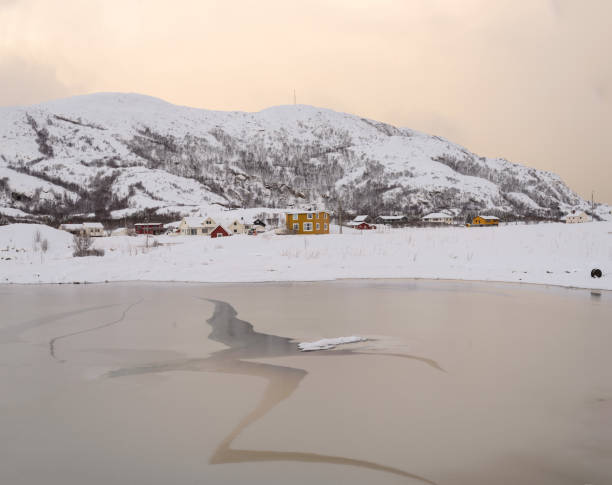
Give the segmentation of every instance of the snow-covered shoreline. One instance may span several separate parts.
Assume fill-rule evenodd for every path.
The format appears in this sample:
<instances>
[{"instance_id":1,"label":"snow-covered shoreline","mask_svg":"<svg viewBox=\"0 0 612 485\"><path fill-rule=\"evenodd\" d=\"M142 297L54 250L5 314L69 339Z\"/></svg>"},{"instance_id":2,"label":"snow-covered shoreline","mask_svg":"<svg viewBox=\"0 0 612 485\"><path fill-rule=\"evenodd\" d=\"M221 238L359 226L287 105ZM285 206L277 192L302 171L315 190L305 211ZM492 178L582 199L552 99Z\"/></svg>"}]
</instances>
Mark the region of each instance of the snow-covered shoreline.
<instances>
[{"instance_id":1,"label":"snow-covered shoreline","mask_svg":"<svg viewBox=\"0 0 612 485\"><path fill-rule=\"evenodd\" d=\"M146 248L146 237L119 236L95 239L95 247L106 250L103 257L72 258L72 235L46 226L18 224L0 227L0 282L22 284L51 283L84 283L136 281L228 283L320 281L346 279L435 279L527 283L594 289L612 290L612 222L585 224L550 224L505 226L497 228L415 228L362 232L345 229L344 233L321 236L280 236L269 234L254 237L242 235L221 239L193 236L161 236L155 238L160 245ZM37 229L48 242L49 249L45 254L34 248L33 239ZM590 278L592 267L601 268L603 278Z\"/></svg>"}]
</instances>

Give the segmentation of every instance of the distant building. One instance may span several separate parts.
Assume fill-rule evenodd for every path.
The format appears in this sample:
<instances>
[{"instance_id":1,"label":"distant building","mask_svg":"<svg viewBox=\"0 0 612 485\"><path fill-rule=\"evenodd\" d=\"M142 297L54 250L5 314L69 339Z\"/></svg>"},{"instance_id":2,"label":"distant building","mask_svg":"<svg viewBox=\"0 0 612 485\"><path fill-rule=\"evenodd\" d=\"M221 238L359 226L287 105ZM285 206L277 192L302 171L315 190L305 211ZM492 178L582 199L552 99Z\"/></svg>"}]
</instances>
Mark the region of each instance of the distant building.
<instances>
[{"instance_id":1,"label":"distant building","mask_svg":"<svg viewBox=\"0 0 612 485\"><path fill-rule=\"evenodd\" d=\"M375 222L379 224L383 224L388 225L395 227L400 227L405 226L408 222L407 216L401 215L381 215L376 218Z\"/></svg>"},{"instance_id":2,"label":"distant building","mask_svg":"<svg viewBox=\"0 0 612 485\"><path fill-rule=\"evenodd\" d=\"M208 217L194 216L184 217L179 225L179 230L181 235L209 235L211 231L215 229L218 225L212 218Z\"/></svg>"},{"instance_id":3,"label":"distant building","mask_svg":"<svg viewBox=\"0 0 612 485\"><path fill-rule=\"evenodd\" d=\"M588 222L592 219L586 213L582 211L578 212L577 211L573 211L560 219L566 223L581 223Z\"/></svg>"},{"instance_id":4,"label":"distant building","mask_svg":"<svg viewBox=\"0 0 612 485\"><path fill-rule=\"evenodd\" d=\"M443 224L453 224L454 221L453 216L445 213L432 213L427 215L422 218L423 221L428 223Z\"/></svg>"},{"instance_id":5,"label":"distant building","mask_svg":"<svg viewBox=\"0 0 612 485\"><path fill-rule=\"evenodd\" d=\"M261 226L265 228L266 226L265 221L264 223L261 219L257 218L252 223L252 225L257 225Z\"/></svg>"},{"instance_id":6,"label":"distant building","mask_svg":"<svg viewBox=\"0 0 612 485\"><path fill-rule=\"evenodd\" d=\"M226 228L219 224L210 232L210 238L227 237L231 235L232 235Z\"/></svg>"},{"instance_id":7,"label":"distant building","mask_svg":"<svg viewBox=\"0 0 612 485\"><path fill-rule=\"evenodd\" d=\"M376 229L376 225L368 223L369 222L361 222L359 223L354 223L356 224L351 223L347 224L351 227L355 229L362 230L371 230Z\"/></svg>"},{"instance_id":8,"label":"distant building","mask_svg":"<svg viewBox=\"0 0 612 485\"><path fill-rule=\"evenodd\" d=\"M371 219L369 215L358 215L351 221L350 221L348 225L357 225L364 222L368 223Z\"/></svg>"},{"instance_id":9,"label":"distant building","mask_svg":"<svg viewBox=\"0 0 612 485\"><path fill-rule=\"evenodd\" d=\"M63 230L73 234L80 234L83 229L83 225L79 223L69 223L65 224L61 224L59 227L60 230Z\"/></svg>"},{"instance_id":10,"label":"distant building","mask_svg":"<svg viewBox=\"0 0 612 485\"><path fill-rule=\"evenodd\" d=\"M228 230L230 234L243 234L247 232L246 227L246 226L242 220L240 220L236 219L226 224L222 224L222 226Z\"/></svg>"},{"instance_id":11,"label":"distant building","mask_svg":"<svg viewBox=\"0 0 612 485\"><path fill-rule=\"evenodd\" d=\"M85 223L65 224L61 224L59 228L60 230L64 230L73 234L82 235L86 235L92 237L100 237L105 235L103 223L95 222L87 222Z\"/></svg>"},{"instance_id":12,"label":"distant building","mask_svg":"<svg viewBox=\"0 0 612 485\"><path fill-rule=\"evenodd\" d=\"M471 226L479 227L480 226L498 226L499 222L499 218L498 218L494 216L486 216L488 215L480 216L481 215L474 217L472 221Z\"/></svg>"},{"instance_id":13,"label":"distant building","mask_svg":"<svg viewBox=\"0 0 612 485\"><path fill-rule=\"evenodd\" d=\"M165 229L163 223L135 223L134 227L136 234L145 234L156 235L164 233Z\"/></svg>"},{"instance_id":14,"label":"distant building","mask_svg":"<svg viewBox=\"0 0 612 485\"><path fill-rule=\"evenodd\" d=\"M248 232L252 230L257 233L265 232L266 228L266 223L260 219L256 219L251 223L247 229L247 233Z\"/></svg>"},{"instance_id":15,"label":"distant building","mask_svg":"<svg viewBox=\"0 0 612 485\"><path fill-rule=\"evenodd\" d=\"M296 211L286 213L286 229L291 232L298 234L329 234L329 229L330 217L328 211L319 211L309 210L307 211Z\"/></svg>"}]
</instances>

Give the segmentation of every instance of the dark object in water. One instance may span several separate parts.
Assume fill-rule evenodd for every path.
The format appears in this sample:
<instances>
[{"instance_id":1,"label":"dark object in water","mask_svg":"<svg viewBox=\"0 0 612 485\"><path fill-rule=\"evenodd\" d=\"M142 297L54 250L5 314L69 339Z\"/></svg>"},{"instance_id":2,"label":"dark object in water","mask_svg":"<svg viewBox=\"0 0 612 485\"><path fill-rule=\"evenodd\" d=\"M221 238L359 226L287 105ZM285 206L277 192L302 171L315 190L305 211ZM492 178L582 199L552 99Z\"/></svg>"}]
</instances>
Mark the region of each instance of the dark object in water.
<instances>
[{"instance_id":1,"label":"dark object in water","mask_svg":"<svg viewBox=\"0 0 612 485\"><path fill-rule=\"evenodd\" d=\"M602 272L600 269L596 268L593 268L591 272L591 277L594 278L599 278L602 276Z\"/></svg>"}]
</instances>

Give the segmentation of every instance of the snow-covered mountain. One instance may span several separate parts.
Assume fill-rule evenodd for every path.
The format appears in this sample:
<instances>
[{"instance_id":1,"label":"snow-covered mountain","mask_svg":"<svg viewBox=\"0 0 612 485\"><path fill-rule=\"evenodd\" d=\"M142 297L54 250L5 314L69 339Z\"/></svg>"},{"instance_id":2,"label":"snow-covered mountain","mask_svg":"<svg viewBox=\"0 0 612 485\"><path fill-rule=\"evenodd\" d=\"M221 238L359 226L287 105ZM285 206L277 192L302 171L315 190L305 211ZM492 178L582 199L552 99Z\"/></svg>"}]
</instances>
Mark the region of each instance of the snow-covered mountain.
<instances>
[{"instance_id":1,"label":"snow-covered mountain","mask_svg":"<svg viewBox=\"0 0 612 485\"><path fill-rule=\"evenodd\" d=\"M335 209L340 202L345 210L363 213L406 213L416 215L434 210L453 209L458 213L483 211L552 217L570 208L589 206L555 174L514 164L502 159L480 157L447 140L349 114L303 105L278 106L255 113L210 111L173 105L158 99L134 94L101 93L59 100L33 106L0 108L0 207L5 211L60 214L111 211L117 215L126 213L125 208L188 212L193 206L205 211L207 207L284 207L292 205L317 205Z\"/></svg>"}]
</instances>

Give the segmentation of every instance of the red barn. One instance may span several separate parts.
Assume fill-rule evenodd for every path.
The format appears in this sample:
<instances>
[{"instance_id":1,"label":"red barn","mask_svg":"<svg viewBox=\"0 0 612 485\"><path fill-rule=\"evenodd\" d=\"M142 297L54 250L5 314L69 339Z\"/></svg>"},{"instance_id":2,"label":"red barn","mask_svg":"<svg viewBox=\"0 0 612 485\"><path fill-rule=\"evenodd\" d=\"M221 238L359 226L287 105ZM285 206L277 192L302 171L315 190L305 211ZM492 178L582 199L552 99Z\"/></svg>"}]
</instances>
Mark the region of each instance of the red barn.
<instances>
[{"instance_id":1,"label":"red barn","mask_svg":"<svg viewBox=\"0 0 612 485\"><path fill-rule=\"evenodd\" d=\"M217 225L217 227L211 232L210 236L211 238L224 237L230 236L230 233L221 225Z\"/></svg>"},{"instance_id":2,"label":"red barn","mask_svg":"<svg viewBox=\"0 0 612 485\"><path fill-rule=\"evenodd\" d=\"M145 234L156 235L164 233L164 228L162 223L135 223L134 226L136 234Z\"/></svg>"}]
</instances>

